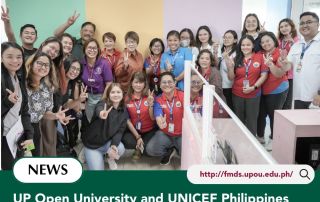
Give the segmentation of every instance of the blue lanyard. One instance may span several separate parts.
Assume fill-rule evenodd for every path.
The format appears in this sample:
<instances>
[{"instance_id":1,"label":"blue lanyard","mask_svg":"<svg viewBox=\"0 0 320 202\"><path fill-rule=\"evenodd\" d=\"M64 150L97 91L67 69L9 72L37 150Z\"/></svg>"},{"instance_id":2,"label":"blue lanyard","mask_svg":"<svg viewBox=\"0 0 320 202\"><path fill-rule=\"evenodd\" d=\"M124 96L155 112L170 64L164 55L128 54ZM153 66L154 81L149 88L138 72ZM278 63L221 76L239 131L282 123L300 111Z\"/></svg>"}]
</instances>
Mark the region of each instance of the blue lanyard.
<instances>
[{"instance_id":1,"label":"blue lanyard","mask_svg":"<svg viewBox=\"0 0 320 202\"><path fill-rule=\"evenodd\" d=\"M169 55L172 56L170 58L172 63L171 63L174 67L175 65L175 61L178 55L178 53L177 51L174 55L174 58L173 55Z\"/></svg>"},{"instance_id":2,"label":"blue lanyard","mask_svg":"<svg viewBox=\"0 0 320 202\"><path fill-rule=\"evenodd\" d=\"M249 69L250 66L252 61L250 57L248 64L247 62L246 64L244 61L245 69L245 77L247 78L248 77Z\"/></svg>"},{"instance_id":3,"label":"blue lanyard","mask_svg":"<svg viewBox=\"0 0 320 202\"><path fill-rule=\"evenodd\" d=\"M307 50L311 45L313 43L313 39L305 48L305 44L303 44L302 49L301 55L300 56L300 60L302 60L304 56L304 55Z\"/></svg>"},{"instance_id":4,"label":"blue lanyard","mask_svg":"<svg viewBox=\"0 0 320 202\"><path fill-rule=\"evenodd\" d=\"M170 115L170 121L173 121L173 113L174 103L175 101L173 97L173 100L171 104L171 106L168 101L167 99L166 103L167 102L168 109L169 107Z\"/></svg>"}]
</instances>

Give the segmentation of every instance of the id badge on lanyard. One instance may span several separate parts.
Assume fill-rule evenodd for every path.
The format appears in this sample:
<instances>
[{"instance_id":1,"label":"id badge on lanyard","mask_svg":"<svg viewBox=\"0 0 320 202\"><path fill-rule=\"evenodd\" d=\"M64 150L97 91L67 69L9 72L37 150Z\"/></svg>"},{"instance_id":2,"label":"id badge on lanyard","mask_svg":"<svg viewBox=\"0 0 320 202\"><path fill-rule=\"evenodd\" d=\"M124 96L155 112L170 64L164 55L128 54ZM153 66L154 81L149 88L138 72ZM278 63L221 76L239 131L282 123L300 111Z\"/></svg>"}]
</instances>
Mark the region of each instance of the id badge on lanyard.
<instances>
[{"instance_id":1,"label":"id badge on lanyard","mask_svg":"<svg viewBox=\"0 0 320 202\"><path fill-rule=\"evenodd\" d=\"M250 58L248 63L244 63L245 67L245 79L243 81L243 87L246 88L250 87L250 84L248 79L249 69L250 66L252 61L251 58Z\"/></svg>"},{"instance_id":2,"label":"id badge on lanyard","mask_svg":"<svg viewBox=\"0 0 320 202\"><path fill-rule=\"evenodd\" d=\"M170 113L170 119L169 119L170 121L168 125L168 132L170 133L174 133L174 129L173 116L173 112L174 104L175 102L173 98L173 100L171 106L167 100L167 105L169 109Z\"/></svg>"}]
</instances>

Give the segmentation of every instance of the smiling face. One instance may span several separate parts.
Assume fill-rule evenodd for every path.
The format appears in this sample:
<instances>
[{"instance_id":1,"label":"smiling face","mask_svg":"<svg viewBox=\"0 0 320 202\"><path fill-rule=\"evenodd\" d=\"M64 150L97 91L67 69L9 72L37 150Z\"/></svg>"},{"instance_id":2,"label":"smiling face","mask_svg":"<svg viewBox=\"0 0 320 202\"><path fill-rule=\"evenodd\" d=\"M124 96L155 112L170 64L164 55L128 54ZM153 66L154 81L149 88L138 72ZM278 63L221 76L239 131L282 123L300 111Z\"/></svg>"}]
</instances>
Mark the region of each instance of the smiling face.
<instances>
[{"instance_id":1,"label":"smiling face","mask_svg":"<svg viewBox=\"0 0 320 202\"><path fill-rule=\"evenodd\" d=\"M104 44L104 48L105 46L106 50L112 51L115 47L115 41L113 39L106 37L105 37L103 42Z\"/></svg>"},{"instance_id":2,"label":"smiling face","mask_svg":"<svg viewBox=\"0 0 320 202\"><path fill-rule=\"evenodd\" d=\"M120 103L123 98L123 91L117 86L113 86L109 94L109 98L113 104L117 104Z\"/></svg>"},{"instance_id":3,"label":"smiling face","mask_svg":"<svg viewBox=\"0 0 320 202\"><path fill-rule=\"evenodd\" d=\"M82 28L80 32L81 38L85 41L87 41L91 39L91 37L92 39L95 33L94 28L92 25L88 24Z\"/></svg>"},{"instance_id":4,"label":"smiling face","mask_svg":"<svg viewBox=\"0 0 320 202\"><path fill-rule=\"evenodd\" d=\"M237 39L235 39L232 33L228 32L224 34L223 38L223 42L224 46L228 47L231 46L235 43L237 43Z\"/></svg>"},{"instance_id":5,"label":"smiling face","mask_svg":"<svg viewBox=\"0 0 320 202\"><path fill-rule=\"evenodd\" d=\"M247 55L252 53L253 52L253 48L254 46L251 40L250 40L246 38L242 40L241 45L241 50L244 55Z\"/></svg>"},{"instance_id":6,"label":"smiling face","mask_svg":"<svg viewBox=\"0 0 320 202\"><path fill-rule=\"evenodd\" d=\"M126 42L125 40L126 47L129 52L134 52L136 49L138 45L137 41L131 38L127 38Z\"/></svg>"},{"instance_id":7,"label":"smiling face","mask_svg":"<svg viewBox=\"0 0 320 202\"><path fill-rule=\"evenodd\" d=\"M132 87L135 93L140 93L144 90L145 84L146 83L135 78L132 83Z\"/></svg>"},{"instance_id":8,"label":"smiling face","mask_svg":"<svg viewBox=\"0 0 320 202\"><path fill-rule=\"evenodd\" d=\"M152 46L151 49L154 55L160 55L162 51L162 46L160 42L159 41L155 42Z\"/></svg>"},{"instance_id":9,"label":"smiling face","mask_svg":"<svg viewBox=\"0 0 320 202\"><path fill-rule=\"evenodd\" d=\"M201 29L198 34L199 41L202 43L208 43L209 39L210 36L208 31L204 29Z\"/></svg>"},{"instance_id":10,"label":"smiling face","mask_svg":"<svg viewBox=\"0 0 320 202\"><path fill-rule=\"evenodd\" d=\"M26 27L23 31L20 36L21 38L22 43L24 44L33 45L37 38L36 30L31 27Z\"/></svg>"},{"instance_id":11,"label":"smiling face","mask_svg":"<svg viewBox=\"0 0 320 202\"><path fill-rule=\"evenodd\" d=\"M93 59L95 59L97 57L98 53L98 47L95 41L91 41L90 44L89 42L85 50L85 54L88 58Z\"/></svg>"},{"instance_id":12,"label":"smiling face","mask_svg":"<svg viewBox=\"0 0 320 202\"><path fill-rule=\"evenodd\" d=\"M258 27L258 23L257 19L253 16L250 16L246 18L245 23L245 27L248 33L249 32L256 32L256 31Z\"/></svg>"},{"instance_id":13,"label":"smiling face","mask_svg":"<svg viewBox=\"0 0 320 202\"><path fill-rule=\"evenodd\" d=\"M42 52L43 52L49 55L52 60L53 60L59 56L60 52L60 46L58 42L49 42L49 43L43 46L42 48Z\"/></svg>"},{"instance_id":14,"label":"smiling face","mask_svg":"<svg viewBox=\"0 0 320 202\"><path fill-rule=\"evenodd\" d=\"M291 32L292 27L291 26L288 22L284 21L285 22L280 23L279 28L280 33L285 36L289 35Z\"/></svg>"},{"instance_id":15,"label":"smiling face","mask_svg":"<svg viewBox=\"0 0 320 202\"><path fill-rule=\"evenodd\" d=\"M33 64L32 68L33 74L34 75L38 77L42 78L48 75L51 67L50 60L48 57L44 56L40 56Z\"/></svg>"},{"instance_id":16,"label":"smiling face","mask_svg":"<svg viewBox=\"0 0 320 202\"><path fill-rule=\"evenodd\" d=\"M202 89L203 83L199 76L197 75L192 75L191 78L191 93L199 93Z\"/></svg>"},{"instance_id":17,"label":"smiling face","mask_svg":"<svg viewBox=\"0 0 320 202\"><path fill-rule=\"evenodd\" d=\"M201 68L207 68L211 66L211 61L210 54L205 52L201 54L199 58L199 61L198 62Z\"/></svg>"},{"instance_id":18,"label":"smiling face","mask_svg":"<svg viewBox=\"0 0 320 202\"><path fill-rule=\"evenodd\" d=\"M175 85L175 82L171 76L167 75L166 75L161 78L160 87L163 92L167 94L169 94L174 91L176 83Z\"/></svg>"},{"instance_id":19,"label":"smiling face","mask_svg":"<svg viewBox=\"0 0 320 202\"><path fill-rule=\"evenodd\" d=\"M71 80L73 80L79 76L81 69L80 63L77 61L76 61L72 63L66 75L68 79L69 78Z\"/></svg>"},{"instance_id":20,"label":"smiling face","mask_svg":"<svg viewBox=\"0 0 320 202\"><path fill-rule=\"evenodd\" d=\"M72 40L68 37L64 36L61 41L63 49L63 53L66 54L70 54L72 50L73 46L73 44Z\"/></svg>"},{"instance_id":21,"label":"smiling face","mask_svg":"<svg viewBox=\"0 0 320 202\"><path fill-rule=\"evenodd\" d=\"M169 49L173 52L177 51L180 46L180 40L178 36L174 35L170 35L167 40L168 45Z\"/></svg>"},{"instance_id":22,"label":"smiling face","mask_svg":"<svg viewBox=\"0 0 320 202\"><path fill-rule=\"evenodd\" d=\"M319 21L318 23L314 17L310 15L306 15L306 16L301 17L299 25L299 30L301 34L302 34L304 38L309 40L313 38L318 32L319 26Z\"/></svg>"},{"instance_id":23,"label":"smiling face","mask_svg":"<svg viewBox=\"0 0 320 202\"><path fill-rule=\"evenodd\" d=\"M23 62L23 58L22 53L19 49L11 47L9 47L3 52L1 60L2 60L2 62L9 72L15 72L20 69Z\"/></svg>"},{"instance_id":24,"label":"smiling face","mask_svg":"<svg viewBox=\"0 0 320 202\"><path fill-rule=\"evenodd\" d=\"M275 44L273 40L270 36L266 35L264 35L261 39L261 46L266 52L270 52L271 51L275 48Z\"/></svg>"}]
</instances>

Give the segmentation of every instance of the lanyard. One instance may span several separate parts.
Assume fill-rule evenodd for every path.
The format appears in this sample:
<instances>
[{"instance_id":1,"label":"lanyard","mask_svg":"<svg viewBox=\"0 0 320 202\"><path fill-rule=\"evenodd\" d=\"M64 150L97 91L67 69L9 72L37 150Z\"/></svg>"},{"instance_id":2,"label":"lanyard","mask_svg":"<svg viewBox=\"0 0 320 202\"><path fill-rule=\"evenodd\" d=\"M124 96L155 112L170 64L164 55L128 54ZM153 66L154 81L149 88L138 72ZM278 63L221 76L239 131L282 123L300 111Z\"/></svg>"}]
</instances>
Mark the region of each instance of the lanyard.
<instances>
[{"instance_id":1,"label":"lanyard","mask_svg":"<svg viewBox=\"0 0 320 202\"><path fill-rule=\"evenodd\" d=\"M170 115L170 120L172 123L173 119L173 113L174 103L175 101L173 97L173 100L171 104L171 106L168 101L167 99L166 103L167 102L168 109L169 107Z\"/></svg>"},{"instance_id":2,"label":"lanyard","mask_svg":"<svg viewBox=\"0 0 320 202\"><path fill-rule=\"evenodd\" d=\"M141 97L138 103L138 105L134 100L134 104L136 108L137 116L138 114L138 119L140 119L140 116L141 110L140 110L142 99Z\"/></svg>"},{"instance_id":3,"label":"lanyard","mask_svg":"<svg viewBox=\"0 0 320 202\"><path fill-rule=\"evenodd\" d=\"M157 60L155 65L153 69L153 73L156 77L157 75L158 70L159 68L160 62L161 61ZM150 56L149 58L149 64L151 64L151 62L152 58Z\"/></svg>"},{"instance_id":4,"label":"lanyard","mask_svg":"<svg viewBox=\"0 0 320 202\"><path fill-rule=\"evenodd\" d=\"M250 66L252 61L251 58L250 58L248 62L249 63L245 63L244 61L245 69L245 77L247 78L248 77L249 69Z\"/></svg>"},{"instance_id":5,"label":"lanyard","mask_svg":"<svg viewBox=\"0 0 320 202\"><path fill-rule=\"evenodd\" d=\"M115 56L110 56L106 56L109 62L111 69L112 67L115 63ZM111 57L112 57L113 61L113 63L110 58Z\"/></svg>"},{"instance_id":6,"label":"lanyard","mask_svg":"<svg viewBox=\"0 0 320 202\"><path fill-rule=\"evenodd\" d=\"M91 90L92 95L93 93L93 87L95 80L96 79L93 79L94 66L92 69L92 71L90 71L90 67L88 65L88 69L89 77L88 79L90 88Z\"/></svg>"},{"instance_id":7,"label":"lanyard","mask_svg":"<svg viewBox=\"0 0 320 202\"><path fill-rule=\"evenodd\" d=\"M288 41L285 42L285 44L283 39L281 42L281 48L283 51L286 47L288 43Z\"/></svg>"},{"instance_id":8,"label":"lanyard","mask_svg":"<svg viewBox=\"0 0 320 202\"><path fill-rule=\"evenodd\" d=\"M174 67L175 65L175 61L178 55L178 52L176 52L173 58L173 55L169 55L172 56L170 58L172 63L171 63Z\"/></svg>"},{"instance_id":9,"label":"lanyard","mask_svg":"<svg viewBox=\"0 0 320 202\"><path fill-rule=\"evenodd\" d=\"M313 39L305 48L305 44L303 44L302 49L301 55L300 56L300 60L302 60L304 56L304 55L307 50L311 45L313 43Z\"/></svg>"},{"instance_id":10,"label":"lanyard","mask_svg":"<svg viewBox=\"0 0 320 202\"><path fill-rule=\"evenodd\" d=\"M211 67L208 67L207 71L206 71L203 76L207 82L208 80L209 82L209 79L211 75Z\"/></svg>"}]
</instances>

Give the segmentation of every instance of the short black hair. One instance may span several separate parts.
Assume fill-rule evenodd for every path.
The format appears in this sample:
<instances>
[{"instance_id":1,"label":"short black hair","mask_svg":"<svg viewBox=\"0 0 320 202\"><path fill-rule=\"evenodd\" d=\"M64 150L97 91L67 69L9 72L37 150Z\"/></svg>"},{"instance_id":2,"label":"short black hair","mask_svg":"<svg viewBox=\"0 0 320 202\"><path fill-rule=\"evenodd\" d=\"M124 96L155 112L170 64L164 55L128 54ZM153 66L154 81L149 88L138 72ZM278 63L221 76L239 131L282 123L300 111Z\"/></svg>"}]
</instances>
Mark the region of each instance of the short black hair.
<instances>
[{"instance_id":1,"label":"short black hair","mask_svg":"<svg viewBox=\"0 0 320 202\"><path fill-rule=\"evenodd\" d=\"M317 20L318 23L319 21L319 17L316 13L307 11L308 12L304 12L300 15L300 19L304 16L310 15L311 16Z\"/></svg>"},{"instance_id":2,"label":"short black hair","mask_svg":"<svg viewBox=\"0 0 320 202\"><path fill-rule=\"evenodd\" d=\"M24 29L28 28L29 27L34 29L37 36L37 31L34 25L32 24L27 24L23 25L20 29L20 35L23 33Z\"/></svg>"},{"instance_id":3,"label":"short black hair","mask_svg":"<svg viewBox=\"0 0 320 202\"><path fill-rule=\"evenodd\" d=\"M93 27L95 33L96 29L96 25L93 23L88 21L86 22L84 22L81 27L82 30L85 26L90 25Z\"/></svg>"}]
</instances>

